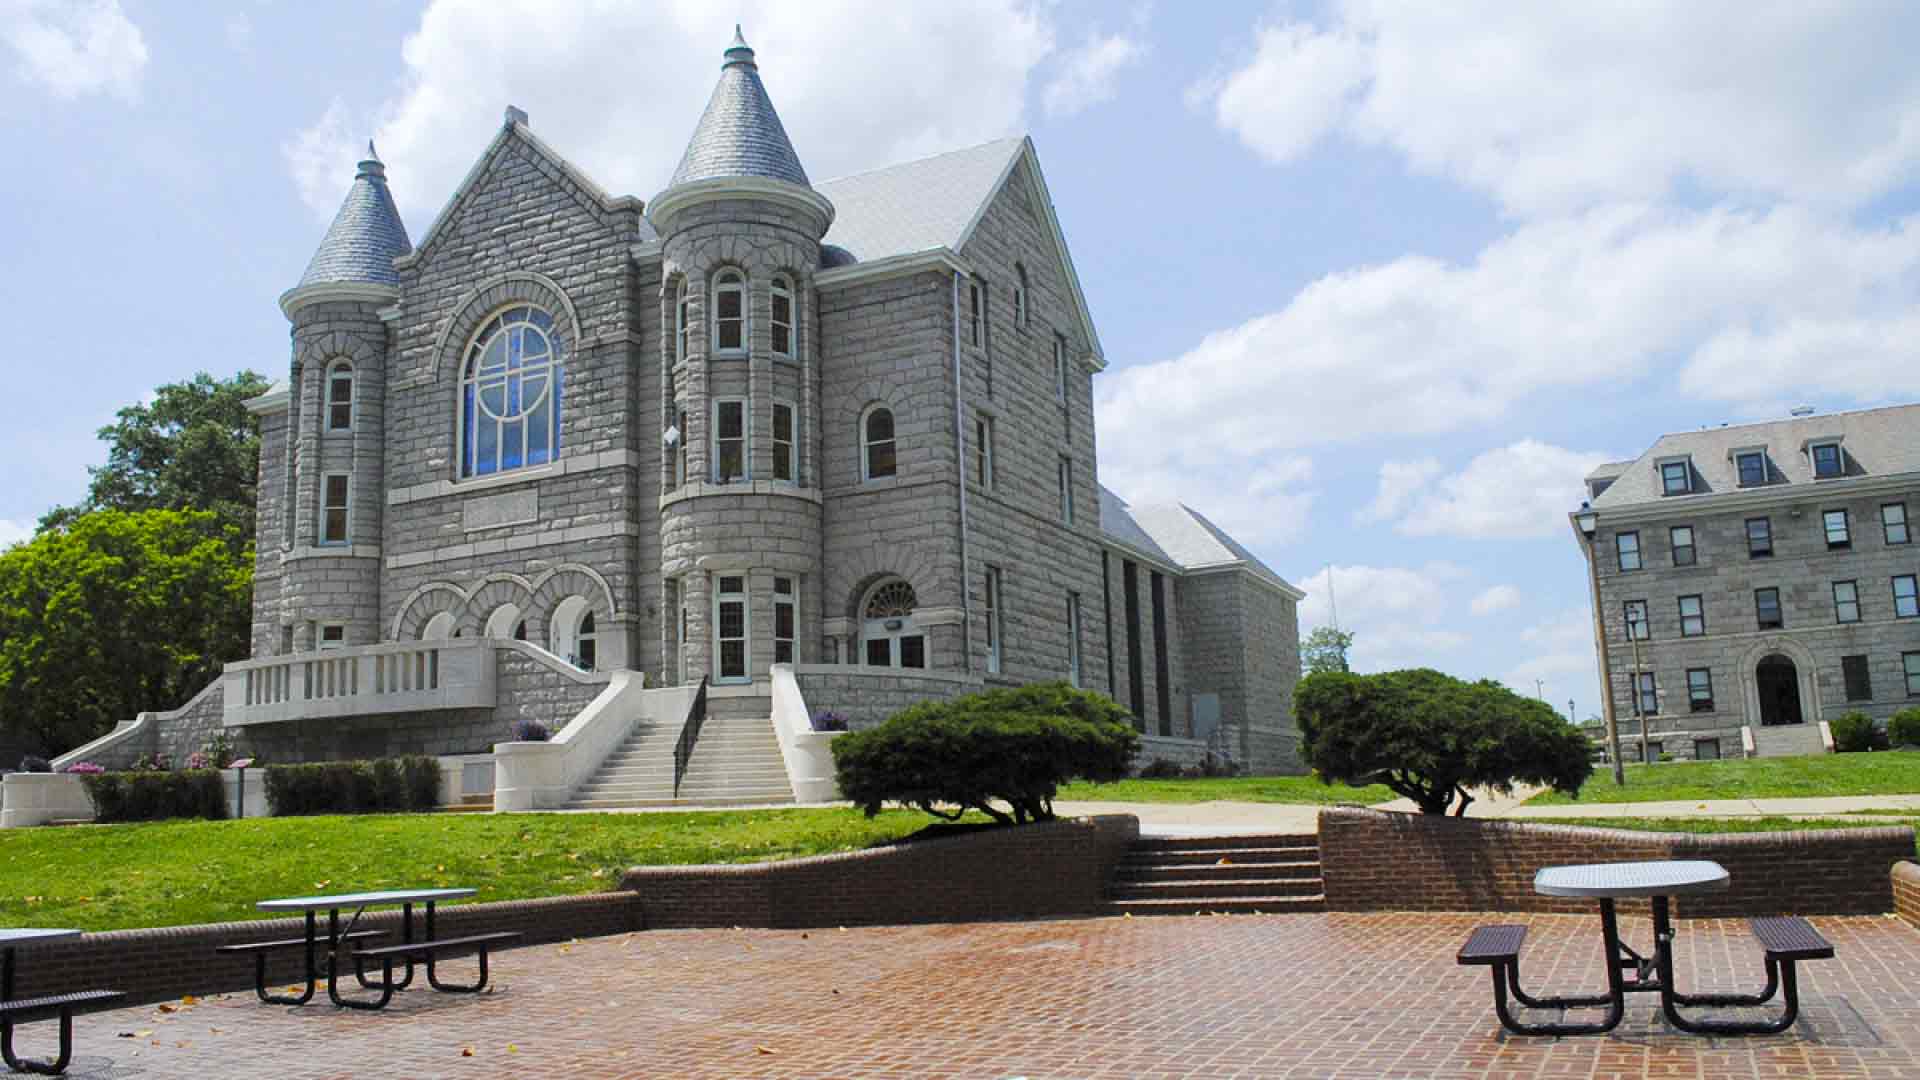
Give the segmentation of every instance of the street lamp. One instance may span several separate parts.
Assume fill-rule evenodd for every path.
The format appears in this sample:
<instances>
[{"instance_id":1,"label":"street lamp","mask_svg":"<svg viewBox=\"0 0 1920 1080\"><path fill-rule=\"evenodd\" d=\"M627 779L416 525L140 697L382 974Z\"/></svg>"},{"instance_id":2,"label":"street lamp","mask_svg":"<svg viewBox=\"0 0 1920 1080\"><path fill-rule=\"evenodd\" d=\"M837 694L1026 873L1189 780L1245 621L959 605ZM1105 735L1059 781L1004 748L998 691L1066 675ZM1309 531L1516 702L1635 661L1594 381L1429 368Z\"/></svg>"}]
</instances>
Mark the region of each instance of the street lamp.
<instances>
[{"instance_id":1,"label":"street lamp","mask_svg":"<svg viewBox=\"0 0 1920 1080\"><path fill-rule=\"evenodd\" d=\"M1598 577L1598 555L1594 545L1597 531L1598 513L1584 500L1580 508L1571 516L1586 545L1601 678L1603 717L1605 721L1609 755L1616 785L1624 786L1624 764L1621 757L1616 713L1610 684L1611 674ZM1638 681L1636 676L1633 688L1637 707Z\"/></svg>"}]
</instances>

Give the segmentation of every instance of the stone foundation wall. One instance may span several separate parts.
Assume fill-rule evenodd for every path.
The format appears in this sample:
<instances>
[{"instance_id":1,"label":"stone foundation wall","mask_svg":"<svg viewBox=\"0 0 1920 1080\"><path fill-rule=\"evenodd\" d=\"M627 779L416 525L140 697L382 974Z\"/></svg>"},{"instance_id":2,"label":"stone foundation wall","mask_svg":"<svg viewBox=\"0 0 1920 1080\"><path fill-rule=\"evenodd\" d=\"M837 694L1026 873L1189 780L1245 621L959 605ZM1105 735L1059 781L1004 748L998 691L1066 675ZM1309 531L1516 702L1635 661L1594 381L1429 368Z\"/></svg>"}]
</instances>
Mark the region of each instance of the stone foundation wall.
<instances>
[{"instance_id":1,"label":"stone foundation wall","mask_svg":"<svg viewBox=\"0 0 1920 1080\"><path fill-rule=\"evenodd\" d=\"M1533 877L1541 867L1570 864L1671 859L1708 859L1728 869L1731 887L1722 892L1675 898L1676 915L1703 918L1765 915L1880 914L1895 909L1890 872L1899 860L1914 856L1914 832L1906 827L1708 835L1661 833L1392 813L1354 808L1331 808L1320 811L1320 850L1327 905L1332 910L1509 911L1592 913L1592 900L1540 896L1532 890ZM1621 910L1645 912L1645 901L1621 901Z\"/></svg>"},{"instance_id":2,"label":"stone foundation wall","mask_svg":"<svg viewBox=\"0 0 1920 1080\"><path fill-rule=\"evenodd\" d=\"M947 700L987 688L977 677L939 673L908 674L888 669L874 669L852 666L808 665L796 667L795 674L810 716L828 708L846 715L851 731L875 727L907 706L928 700Z\"/></svg>"}]
</instances>

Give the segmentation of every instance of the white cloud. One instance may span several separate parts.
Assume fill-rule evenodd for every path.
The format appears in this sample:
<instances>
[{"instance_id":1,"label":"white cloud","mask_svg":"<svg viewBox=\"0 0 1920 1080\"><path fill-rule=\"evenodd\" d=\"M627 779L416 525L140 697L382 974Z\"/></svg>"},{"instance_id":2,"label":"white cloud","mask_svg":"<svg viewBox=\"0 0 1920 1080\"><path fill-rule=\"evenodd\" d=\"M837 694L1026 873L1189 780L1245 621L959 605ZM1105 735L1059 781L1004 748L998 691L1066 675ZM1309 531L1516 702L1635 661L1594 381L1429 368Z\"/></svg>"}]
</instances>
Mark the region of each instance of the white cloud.
<instances>
[{"instance_id":1,"label":"white cloud","mask_svg":"<svg viewBox=\"0 0 1920 1080\"><path fill-rule=\"evenodd\" d=\"M1383 567L1363 565L1335 565L1295 583L1309 594L1299 607L1298 618L1304 633L1315 627L1334 623L1333 612L1337 606L1340 627L1356 635L1348 659L1355 671L1374 671L1426 666L1445 668L1447 656L1469 644L1469 635L1449 627L1459 612L1446 587L1466 576L1460 568L1444 562L1419 567Z\"/></svg>"},{"instance_id":2,"label":"white cloud","mask_svg":"<svg viewBox=\"0 0 1920 1080\"><path fill-rule=\"evenodd\" d=\"M1564 515L1581 501L1584 475L1609 458L1606 454L1570 450L1528 439L1477 455L1459 472L1438 479L1415 493L1401 496L1397 504L1408 508L1395 529L1403 534L1420 536L1441 535L1473 539L1510 539L1548 537L1565 527ZM1380 504L1398 478L1389 479L1390 463L1382 469Z\"/></svg>"},{"instance_id":3,"label":"white cloud","mask_svg":"<svg viewBox=\"0 0 1920 1080\"><path fill-rule=\"evenodd\" d=\"M35 528L33 523L17 521L9 519L0 519L0 551L28 539L34 535Z\"/></svg>"},{"instance_id":4,"label":"white cloud","mask_svg":"<svg viewBox=\"0 0 1920 1080\"><path fill-rule=\"evenodd\" d=\"M509 102L528 110L534 130L609 190L650 198L666 184L717 79L721 57L737 17L756 51L762 77L809 175L814 181L985 141L1020 130L1029 77L1054 40L1042 13L1017 0L962 0L936 5L906 5L877 0L841 0L803 5L754 0L722 13L697 0L645 5L555 5L539 0L433 0L401 48L405 71L396 94L368 107L330 106L314 125L287 142L286 156L304 199L323 217L336 210L366 136L376 136L397 198L417 238L497 130Z\"/></svg>"},{"instance_id":5,"label":"white cloud","mask_svg":"<svg viewBox=\"0 0 1920 1080\"><path fill-rule=\"evenodd\" d=\"M1101 483L1130 503L1180 502L1193 508L1244 545L1280 544L1300 537L1309 522L1311 509L1319 493L1309 486L1313 473L1311 459L1299 456L1276 456L1241 467L1169 469L1150 466L1138 469L1101 462Z\"/></svg>"},{"instance_id":6,"label":"white cloud","mask_svg":"<svg viewBox=\"0 0 1920 1080\"><path fill-rule=\"evenodd\" d=\"M236 52L244 54L251 51L252 37L252 26L250 18L243 10L230 14L224 25L224 34L229 48Z\"/></svg>"},{"instance_id":7,"label":"white cloud","mask_svg":"<svg viewBox=\"0 0 1920 1080\"><path fill-rule=\"evenodd\" d=\"M1145 58L1148 48L1136 39L1120 34L1094 38L1065 58L1060 70L1042 91L1042 102L1049 116L1067 117L1111 99L1117 93L1116 84L1119 72Z\"/></svg>"},{"instance_id":8,"label":"white cloud","mask_svg":"<svg viewBox=\"0 0 1920 1080\"><path fill-rule=\"evenodd\" d=\"M1856 205L1909 180L1920 161L1920 68L1912 64L1910 44L1920 36L1920 6L1895 4L1751 4L1730 0L1665 5L1515 4L1492 0L1461 6L1342 0L1323 25L1289 21L1259 28L1251 56L1212 90L1216 121L1262 155L1278 162L1296 158L1328 134L1393 147L1416 168L1490 192L1511 211L1525 215L1624 199L1661 198L1687 185L1833 205Z\"/></svg>"},{"instance_id":9,"label":"white cloud","mask_svg":"<svg viewBox=\"0 0 1920 1080\"><path fill-rule=\"evenodd\" d=\"M1589 703L1589 710L1596 708L1598 687L1591 618L1586 608L1574 608L1529 626L1520 633L1523 649L1534 653L1501 676L1501 682L1521 693L1535 694L1539 679L1550 703L1573 697Z\"/></svg>"},{"instance_id":10,"label":"white cloud","mask_svg":"<svg viewBox=\"0 0 1920 1080\"><path fill-rule=\"evenodd\" d=\"M0 36L16 55L18 77L66 101L98 92L133 102L149 55L141 30L123 13L117 0L11 0L0 8Z\"/></svg>"},{"instance_id":11,"label":"white cloud","mask_svg":"<svg viewBox=\"0 0 1920 1080\"><path fill-rule=\"evenodd\" d=\"M1488 616L1516 606L1522 601L1523 595L1517 587L1509 584L1500 584L1488 588L1474 597L1470 604L1470 612L1476 616Z\"/></svg>"},{"instance_id":12,"label":"white cloud","mask_svg":"<svg viewBox=\"0 0 1920 1080\"><path fill-rule=\"evenodd\" d=\"M1381 466L1379 488L1375 499L1357 515L1361 522L1383 521L1395 517L1412 498L1427 487L1442 470L1441 464L1436 460L1429 458L1417 461L1403 462L1387 461Z\"/></svg>"}]
</instances>

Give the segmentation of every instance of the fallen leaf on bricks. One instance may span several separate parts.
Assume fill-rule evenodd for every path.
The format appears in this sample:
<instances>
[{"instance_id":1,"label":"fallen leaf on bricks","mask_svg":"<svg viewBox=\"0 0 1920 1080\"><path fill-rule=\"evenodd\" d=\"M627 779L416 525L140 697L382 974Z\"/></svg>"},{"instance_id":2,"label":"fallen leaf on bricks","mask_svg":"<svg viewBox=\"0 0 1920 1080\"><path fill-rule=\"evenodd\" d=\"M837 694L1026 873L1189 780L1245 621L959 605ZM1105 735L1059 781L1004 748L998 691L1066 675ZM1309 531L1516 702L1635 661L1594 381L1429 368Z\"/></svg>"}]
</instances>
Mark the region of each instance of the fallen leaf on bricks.
<instances>
[{"instance_id":1,"label":"fallen leaf on bricks","mask_svg":"<svg viewBox=\"0 0 1920 1080\"><path fill-rule=\"evenodd\" d=\"M756 1054L771 1056L777 1052L763 1045L755 1045Z\"/></svg>"},{"instance_id":2,"label":"fallen leaf on bricks","mask_svg":"<svg viewBox=\"0 0 1920 1080\"><path fill-rule=\"evenodd\" d=\"M508 1043L505 1051L510 1054L517 1054L518 1049L516 1044Z\"/></svg>"},{"instance_id":3,"label":"fallen leaf on bricks","mask_svg":"<svg viewBox=\"0 0 1920 1080\"><path fill-rule=\"evenodd\" d=\"M473 1047L469 1046L466 1046L461 1049L460 1056L465 1057L471 1057L475 1056L475 1051Z\"/></svg>"},{"instance_id":4,"label":"fallen leaf on bricks","mask_svg":"<svg viewBox=\"0 0 1920 1080\"><path fill-rule=\"evenodd\" d=\"M158 1012L164 1014L170 1014L177 1011L177 1007L171 1004L163 1003L156 1007Z\"/></svg>"},{"instance_id":5,"label":"fallen leaf on bricks","mask_svg":"<svg viewBox=\"0 0 1920 1080\"><path fill-rule=\"evenodd\" d=\"M180 1002L184 1006L193 1006L198 1004L200 999L193 995L184 995Z\"/></svg>"}]
</instances>

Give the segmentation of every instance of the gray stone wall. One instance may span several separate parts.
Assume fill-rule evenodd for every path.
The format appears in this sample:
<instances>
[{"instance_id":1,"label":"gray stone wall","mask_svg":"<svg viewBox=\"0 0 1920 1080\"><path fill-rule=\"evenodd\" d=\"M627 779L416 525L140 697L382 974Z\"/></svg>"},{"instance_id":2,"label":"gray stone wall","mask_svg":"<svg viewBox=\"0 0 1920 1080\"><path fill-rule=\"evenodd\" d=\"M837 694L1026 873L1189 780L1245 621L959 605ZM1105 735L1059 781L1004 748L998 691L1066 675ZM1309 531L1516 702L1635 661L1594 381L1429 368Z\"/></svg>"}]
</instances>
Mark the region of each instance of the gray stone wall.
<instances>
[{"instance_id":1,"label":"gray stone wall","mask_svg":"<svg viewBox=\"0 0 1920 1080\"><path fill-rule=\"evenodd\" d=\"M284 409L260 415L260 456L256 482L256 552L252 602L251 657L265 657L282 652L279 579L289 523L286 512L289 412Z\"/></svg>"},{"instance_id":2,"label":"gray stone wall","mask_svg":"<svg viewBox=\"0 0 1920 1080\"><path fill-rule=\"evenodd\" d=\"M985 689L980 679L933 673L880 673L872 670L834 668L797 669L795 675L810 716L829 709L847 716L850 730L863 730L876 726L904 708L922 701L935 700L944 701Z\"/></svg>"}]
</instances>

